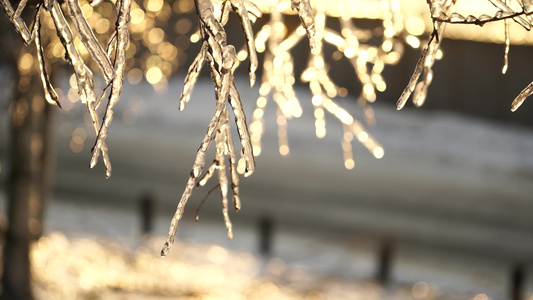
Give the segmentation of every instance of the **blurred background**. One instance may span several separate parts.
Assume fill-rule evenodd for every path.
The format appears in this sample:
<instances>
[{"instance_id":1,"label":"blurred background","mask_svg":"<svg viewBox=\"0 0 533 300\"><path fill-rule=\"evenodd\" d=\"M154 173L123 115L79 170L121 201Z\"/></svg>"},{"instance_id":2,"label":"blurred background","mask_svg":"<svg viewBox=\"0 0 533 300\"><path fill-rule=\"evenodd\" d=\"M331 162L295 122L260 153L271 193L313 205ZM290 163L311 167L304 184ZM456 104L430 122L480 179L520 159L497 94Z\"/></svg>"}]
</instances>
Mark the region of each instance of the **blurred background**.
<instances>
[{"instance_id":1,"label":"blurred background","mask_svg":"<svg viewBox=\"0 0 533 300\"><path fill-rule=\"evenodd\" d=\"M329 33L357 37L360 52L326 37L321 54L340 97L327 95L364 125L364 133L376 140L384 155L355 141L347 146L344 125L334 113L317 115L316 94L300 75L309 69L310 54L308 41L303 37L290 52L295 92L301 106L301 116L286 122L286 140L275 103L264 104L261 147L253 176L241 179L242 212L231 212L234 240L227 240L218 192L208 195L215 182L194 191L179 227L174 248L165 260L158 255L214 108L213 86L208 72L203 70L184 112L179 112L179 99L186 73L201 46L193 0L150 0L134 2L125 85L107 139L114 171L108 180L101 162L93 169L88 168L95 135L85 106L79 100L76 81L50 19L43 18L44 49L63 110L44 104L34 47L25 47L4 14L0 19L3 49L0 65L0 174L1 226L4 250L13 236L7 233L14 207L8 200L14 189L13 176L24 172L24 159L14 157L21 140L29 139L29 151L43 153L41 159L53 167L32 186L29 179L19 188L29 194L24 225L29 231L23 234L32 245L28 254L32 279L29 287L35 299L508 299L533 299L533 129L533 106L528 101L515 113L508 110L513 98L533 79L530 57L533 35L520 28L512 27L508 74L502 75L504 27L500 21L480 28L460 25L449 26L433 69L433 80L424 105L396 111L396 102L408 81L432 27L426 1L332 1L322 12ZM258 84L248 87L246 54L234 76L250 123L254 119L261 87L268 79L262 66L258 71ZM94 7L80 0L85 15L105 45L117 14L108 0ZM280 4L265 1L257 4L267 13L252 26L256 32L271 24L276 7L283 12L282 28L289 35L299 27L298 17L290 12L290 3ZM239 49L245 42L239 19L233 13L226 27L229 41ZM463 15L492 13L496 10L482 0L456 7ZM17 122L23 124L34 111L32 134L16 140ZM24 299L6 296L6 268L25 269L4 255L4 299ZM363 59L372 55L372 51L396 54L395 59ZM353 35L344 35L343 17L355 27ZM318 119L325 120L325 135L319 133ZM272 48L260 51L260 66ZM103 89L101 75L95 70L96 85ZM196 210L207 195L205 203L195 223ZM88 52L79 51L91 65ZM386 50L386 40L395 44ZM211 148L207 161L215 157Z\"/></svg>"}]
</instances>

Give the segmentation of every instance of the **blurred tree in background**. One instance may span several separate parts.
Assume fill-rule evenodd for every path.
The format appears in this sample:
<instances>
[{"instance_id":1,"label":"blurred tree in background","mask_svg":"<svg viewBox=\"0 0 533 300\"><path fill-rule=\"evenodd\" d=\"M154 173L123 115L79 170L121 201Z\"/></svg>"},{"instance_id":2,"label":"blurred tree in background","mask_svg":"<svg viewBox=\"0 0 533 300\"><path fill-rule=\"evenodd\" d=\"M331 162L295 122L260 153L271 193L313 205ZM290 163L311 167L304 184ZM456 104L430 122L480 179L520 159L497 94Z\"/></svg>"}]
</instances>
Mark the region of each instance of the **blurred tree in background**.
<instances>
[{"instance_id":1,"label":"blurred tree in background","mask_svg":"<svg viewBox=\"0 0 533 300\"><path fill-rule=\"evenodd\" d=\"M3 228L3 238L4 244L2 260L2 299L31 299L29 245L40 237L42 230L42 217L46 200L51 192L53 181L54 147L53 149L54 134L52 130L53 123L54 107L47 105L44 98L35 56L34 48L25 47L8 23L2 21L2 43L0 68L5 68L12 75L13 81L5 87L10 89L11 100L8 107L11 112L10 130L11 136L9 155L9 161L10 167L7 181L8 217L9 222L7 228Z\"/></svg>"}]
</instances>

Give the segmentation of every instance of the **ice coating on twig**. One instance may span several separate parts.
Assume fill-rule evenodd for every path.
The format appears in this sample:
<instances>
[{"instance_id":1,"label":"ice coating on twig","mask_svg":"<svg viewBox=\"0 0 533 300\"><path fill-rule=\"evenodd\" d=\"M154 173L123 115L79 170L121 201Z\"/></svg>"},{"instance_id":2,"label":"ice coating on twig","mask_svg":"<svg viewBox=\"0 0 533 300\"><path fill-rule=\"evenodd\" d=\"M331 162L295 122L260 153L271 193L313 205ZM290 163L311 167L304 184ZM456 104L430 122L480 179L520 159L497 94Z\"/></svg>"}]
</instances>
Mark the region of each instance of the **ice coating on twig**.
<instances>
[{"instance_id":1,"label":"ice coating on twig","mask_svg":"<svg viewBox=\"0 0 533 300\"><path fill-rule=\"evenodd\" d=\"M489 23L508 20L513 19L524 20L521 22L516 22L523 26L526 30L530 30L531 24L529 23L522 23L527 21L521 16L526 15L525 12L517 12L503 11L499 10L501 11L496 12L494 16L483 14L478 17L471 15L465 17L458 13L451 13L449 16L443 13L440 17L434 19L435 22L440 22L456 24L475 25L482 26Z\"/></svg>"},{"instance_id":2,"label":"ice coating on twig","mask_svg":"<svg viewBox=\"0 0 533 300\"><path fill-rule=\"evenodd\" d=\"M208 180L217 172L219 179L219 184L209 191L207 195L198 207L196 214L196 220L199 220L199 211L204 202L214 189L220 188L222 207L222 212L229 240L233 238L233 227L229 215L229 211L228 207L229 203L228 196L230 181L227 175L225 157L228 156L229 160L228 159L230 169L234 168L235 159L232 159L233 144L229 128L229 124L227 110L224 110L220 116L220 118L215 136L216 152L214 161L205 173L201 177L197 185L205 185ZM233 176L237 174L230 170L234 205L237 212L240 208L240 201L238 198L238 175L236 180Z\"/></svg>"},{"instance_id":3,"label":"ice coating on twig","mask_svg":"<svg viewBox=\"0 0 533 300\"><path fill-rule=\"evenodd\" d=\"M253 41L250 19L244 11L247 6L244 1L234 1L222 3L221 14L216 18L211 0L195 0L203 42L202 49L189 69L180 99L180 109L183 109L190 96L193 87L202 66L207 65L210 71L212 80L215 87L216 108L208 127L207 132L198 150L188 181L170 225L167 240L161 252L162 257L167 255L173 243L179 221L183 215L185 206L192 193L196 181L199 177L198 185L204 185L216 172L218 176L223 206L223 215L229 238L233 236L231 223L228 213L228 201L229 181L224 157L229 156L232 193L234 205L236 210L240 209L240 204L238 184L238 175L235 170L235 152L229 128L226 106L229 103L233 111L237 128L243 151L242 152L247 165L245 176L251 175L255 168L255 162L246 120L240 97L234 82L233 71L237 61L237 56L234 46L227 44L226 35L223 26L227 20L227 13L230 8L237 13L241 19L246 38ZM210 166L205 174L201 175L206 161L206 152L210 145L214 137L216 151L214 163ZM248 56L255 56L255 45L251 45L248 41L249 51L254 53ZM251 71L255 71L257 62ZM250 65L254 65L253 58Z\"/></svg>"},{"instance_id":4,"label":"ice coating on twig","mask_svg":"<svg viewBox=\"0 0 533 300\"><path fill-rule=\"evenodd\" d=\"M435 25L434 27L436 30L436 25L440 22L459 24L473 24L481 26L487 23L499 21L507 19L512 19L527 30L531 29L530 15L532 11L531 0L525 0L521 2L524 11L515 11L508 5L507 0L505 2L500 0L487 0L499 10L494 17L484 14L478 17L469 14L467 17L455 12L450 14L448 10L449 7L455 4L456 0L427 0L430 6L431 16Z\"/></svg>"},{"instance_id":5,"label":"ice coating on twig","mask_svg":"<svg viewBox=\"0 0 533 300\"><path fill-rule=\"evenodd\" d=\"M430 85L434 77L432 68L436 59L437 51L439 51L440 43L439 44L440 38L442 34L444 24L439 24L439 34L437 34L437 38L431 40L428 44L428 49L423 61L423 68L424 76L422 80L418 82L415 88L413 95L413 102L415 106L419 107L423 105L427 96L427 92Z\"/></svg>"},{"instance_id":6,"label":"ice coating on twig","mask_svg":"<svg viewBox=\"0 0 533 300\"><path fill-rule=\"evenodd\" d=\"M291 0L291 5L292 9L296 9L300 18L301 22L305 29L308 37L311 50L313 53L315 50L315 41L314 37L316 33L315 26L313 11L310 4L309 0Z\"/></svg>"},{"instance_id":7,"label":"ice coating on twig","mask_svg":"<svg viewBox=\"0 0 533 300\"><path fill-rule=\"evenodd\" d=\"M506 74L508 67L508 59L510 47L510 35L509 20L505 18L504 23L505 42L504 59L502 70L502 74ZM510 0L506 0L507 3Z\"/></svg>"},{"instance_id":8,"label":"ice coating on twig","mask_svg":"<svg viewBox=\"0 0 533 300\"><path fill-rule=\"evenodd\" d=\"M184 83L183 90L180 97L180 102L179 111L184 111L186 103L190 100L191 93L202 68L204 64L205 56L206 52L206 48L205 43L189 68Z\"/></svg>"},{"instance_id":9,"label":"ice coating on twig","mask_svg":"<svg viewBox=\"0 0 533 300\"><path fill-rule=\"evenodd\" d=\"M33 34L30 33L26 24L20 16L20 14L24 8L27 1L21 1L18 6L16 12L13 8L9 0L0 0L0 4L1 4L6 14L9 19L13 24L15 28L20 35L24 41L26 45L29 45L33 39Z\"/></svg>"},{"instance_id":10,"label":"ice coating on twig","mask_svg":"<svg viewBox=\"0 0 533 300\"><path fill-rule=\"evenodd\" d=\"M252 23L248 9L251 7L254 14L254 18L259 18L261 14L257 15L257 13L261 11L252 3L248 1L240 0L230 0L232 8L240 18L242 28L245 36L249 59L249 74L250 86L254 85L256 78L255 71L257 70L258 64L257 54L256 52L254 40L254 34L252 28ZM247 1L248 5L244 3ZM252 9L255 7L256 9Z\"/></svg>"},{"instance_id":11,"label":"ice coating on twig","mask_svg":"<svg viewBox=\"0 0 533 300\"><path fill-rule=\"evenodd\" d=\"M510 20L512 20L527 30L531 29L533 17L533 0L519 0L522 11L517 11L510 7L510 0L488 0L491 4L499 10L492 16L483 14L478 17L470 15L465 17L457 12L450 13L451 7L455 4L456 0L427 0L430 7L431 15L434 25L434 30L428 43L424 49L407 86L401 95L397 103L397 108L401 109L414 91L413 102L418 106L422 105L427 94L427 88L433 77L431 66L434 62L436 51L446 23L483 26L485 23L504 21L505 46L502 73L506 73L509 65L509 61L508 57L510 48ZM511 106L512 111L516 110L532 92L531 83L516 97ZM418 79L424 70L425 76L423 80L417 84Z\"/></svg>"},{"instance_id":12,"label":"ice coating on twig","mask_svg":"<svg viewBox=\"0 0 533 300\"><path fill-rule=\"evenodd\" d=\"M41 37L40 14L49 12L54 24L57 36L65 50L65 58L73 68L76 80L78 93L81 101L86 105L97 136L95 149L91 162L91 167L95 164L100 152L102 152L103 161L106 168L106 176L110 177L111 169L107 147L104 141L112 115L111 109L118 99L122 88L124 70L126 61L126 50L129 38L127 27L129 23L131 0L119 1L118 6L117 29L110 38L107 52L103 50L96 38L83 13L79 0L70 0L64 1L77 31L77 35L85 48L102 70L104 78L108 84L99 98L96 94L94 88L93 74L82 58L74 43L74 36L65 17L62 9L57 1L45 0L37 4L31 33L20 16L28 3L28 0L21 0L15 11L8 0L0 0L0 3L9 19L13 24L26 44L30 44L36 38L37 58L40 69L40 75L44 90L45 99L50 103L60 105L58 97L50 81L45 59L43 42ZM111 88L110 101L106 110L101 127L97 109L108 89ZM114 67L108 57L114 57ZM96 5L98 1L93 1L90 5ZM116 71L119 76L114 76Z\"/></svg>"},{"instance_id":13,"label":"ice coating on twig","mask_svg":"<svg viewBox=\"0 0 533 300\"><path fill-rule=\"evenodd\" d=\"M250 136L247 125L245 113L242 104L239 93L236 87L234 82L232 80L231 87L229 93L230 95L229 102L233 110L235 118L235 122L237 126L237 130L241 143L243 156L246 162L246 168L244 174L245 178L249 176L254 172L255 168L255 160L253 154Z\"/></svg>"},{"instance_id":14,"label":"ice coating on twig","mask_svg":"<svg viewBox=\"0 0 533 300\"><path fill-rule=\"evenodd\" d=\"M517 110L522 104L525 100L526 98L533 94L533 82L531 82L527 87L523 89L520 93L514 100L511 105L511 111L513 112Z\"/></svg>"},{"instance_id":15,"label":"ice coating on twig","mask_svg":"<svg viewBox=\"0 0 533 300\"><path fill-rule=\"evenodd\" d=\"M40 7L37 11L37 15L35 24L36 28L35 32L35 43L37 50L37 56L39 64L41 80L43 84L43 86L45 97L48 103L52 104L57 105L61 107L58 96L50 81L48 74L46 63L44 57L45 57L42 45L41 38L41 29L40 16L39 18L40 12Z\"/></svg>"},{"instance_id":16,"label":"ice coating on twig","mask_svg":"<svg viewBox=\"0 0 533 300\"><path fill-rule=\"evenodd\" d=\"M226 127L230 127L229 126L227 115L227 109L222 114L219 122L217 131L215 136L216 148L215 163L217 167L222 201L222 212L224 220L225 225L227 230L227 235L229 239L233 238L232 224L229 217L228 206L228 191L229 181L226 172L225 156L227 155L227 144Z\"/></svg>"},{"instance_id":17,"label":"ice coating on twig","mask_svg":"<svg viewBox=\"0 0 533 300\"><path fill-rule=\"evenodd\" d=\"M218 21L214 22L211 18L216 20L214 13L210 5L209 1L203 1L197 4L197 9L205 9L203 16L209 19L204 21L200 18L200 23L204 22L206 28L211 32L216 32L223 37L216 37L215 40L225 40L226 32L222 29L228 20L231 9L239 16L245 37L248 50L249 61L249 74L251 87L255 82L255 74L258 64L254 41L253 31L251 25L257 18L261 17L262 13L256 5L247 0L227 0L222 3L221 14ZM202 48L189 68L184 83L184 87L180 97L180 111L184 110L186 104L189 100L198 76L204 64L205 58L205 53L208 49L208 45L211 45L210 51L216 49L220 52L221 47L208 41L207 43L203 43Z\"/></svg>"},{"instance_id":18,"label":"ice coating on twig","mask_svg":"<svg viewBox=\"0 0 533 300\"><path fill-rule=\"evenodd\" d=\"M61 41L65 49L69 63L72 65L77 79L78 91L81 101L86 104L89 113L96 133L98 133L100 129L99 119L96 110L96 97L94 89L93 78L92 73L83 61L73 43L73 36L71 31L58 3L54 0L51 5L50 13L57 31L57 34ZM101 148L103 159L107 172L110 172L111 168L111 164L108 156L108 152L106 144L102 142Z\"/></svg>"},{"instance_id":19,"label":"ice coating on twig","mask_svg":"<svg viewBox=\"0 0 533 300\"><path fill-rule=\"evenodd\" d=\"M81 6L77 0L67 0L66 2L69 9L70 16L76 28L80 40L86 48L103 72L106 82L109 82L114 76L114 71L110 61L106 53L98 42L83 13Z\"/></svg>"},{"instance_id":20,"label":"ice coating on twig","mask_svg":"<svg viewBox=\"0 0 533 300\"><path fill-rule=\"evenodd\" d=\"M402 109L405 105L407 101L415 89L418 80L421 74L424 69L424 65L430 48L430 46L434 39L437 33L434 31L431 36L430 40L426 46L425 46L417 63L414 71L406 87L403 91L398 100L396 105L398 110Z\"/></svg>"},{"instance_id":21,"label":"ice coating on twig","mask_svg":"<svg viewBox=\"0 0 533 300\"><path fill-rule=\"evenodd\" d=\"M509 7L506 3L500 0L489 0L493 5L504 12L506 12L514 15L507 16L506 18L511 17L514 21L522 26L527 30L531 30L531 23L521 15L523 13L515 13L513 9Z\"/></svg>"},{"instance_id":22,"label":"ice coating on twig","mask_svg":"<svg viewBox=\"0 0 533 300\"><path fill-rule=\"evenodd\" d=\"M119 0L117 3L118 14L115 31L116 33L116 42L114 60L115 77L113 79L111 85L111 91L102 124L99 130L95 144L92 151L91 167L94 167L101 150L103 152L103 146L108 133L108 128L113 117L113 107L118 101L122 90L123 84L124 73L126 65L126 52L129 42L129 35L128 28L130 21L130 12L132 0ZM111 174L111 169L106 167L106 177L109 178Z\"/></svg>"},{"instance_id":23,"label":"ice coating on twig","mask_svg":"<svg viewBox=\"0 0 533 300\"><path fill-rule=\"evenodd\" d=\"M440 47L440 43L447 23L440 20L446 17L451 7L455 4L455 0L448 0L444 1L438 0L427 0L431 7L433 22L434 20L434 29L427 44L423 49L414 71L406 87L403 91L398 100L396 105L398 110L402 109L411 95L413 93L413 103L417 106L421 106L424 102L427 96L428 88L433 79L433 73L432 68L438 51ZM417 83L423 71L425 74L421 82Z\"/></svg>"},{"instance_id":24,"label":"ice coating on twig","mask_svg":"<svg viewBox=\"0 0 533 300\"><path fill-rule=\"evenodd\" d=\"M207 132L198 150L191 172L184 191L179 202L175 213L171 221L168 236L161 252L161 256L166 256L173 244L179 221L182 218L185 206L192 193L196 180L200 175L205 165L206 153L215 132L222 112L225 106L225 99L221 99L217 97L217 102L215 112L208 126Z\"/></svg>"},{"instance_id":25,"label":"ice coating on twig","mask_svg":"<svg viewBox=\"0 0 533 300\"><path fill-rule=\"evenodd\" d=\"M239 196L240 192L239 187L239 176L236 167L237 162L236 158L235 149L228 120L227 111L226 111L223 116L226 120L224 128L223 128L225 132L221 132L225 135L225 145L227 152L226 154L228 158L231 178L231 187L233 195L233 202L235 210L238 211L241 209L241 204Z\"/></svg>"}]
</instances>

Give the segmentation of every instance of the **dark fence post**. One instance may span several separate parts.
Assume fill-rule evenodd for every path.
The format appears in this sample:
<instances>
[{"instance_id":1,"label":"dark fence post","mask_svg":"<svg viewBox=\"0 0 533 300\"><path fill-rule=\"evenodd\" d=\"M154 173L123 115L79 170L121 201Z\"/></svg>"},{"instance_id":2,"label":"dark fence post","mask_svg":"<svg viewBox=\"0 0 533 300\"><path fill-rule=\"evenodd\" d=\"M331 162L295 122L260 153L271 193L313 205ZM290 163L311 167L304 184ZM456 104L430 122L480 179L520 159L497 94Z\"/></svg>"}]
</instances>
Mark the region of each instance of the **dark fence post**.
<instances>
[{"instance_id":1,"label":"dark fence post","mask_svg":"<svg viewBox=\"0 0 533 300\"><path fill-rule=\"evenodd\" d=\"M380 243L378 251L379 251L378 256L378 267L376 276L376 280L383 286L387 285L390 281L391 266L392 262L394 246L393 240L390 238L383 238Z\"/></svg>"},{"instance_id":2,"label":"dark fence post","mask_svg":"<svg viewBox=\"0 0 533 300\"><path fill-rule=\"evenodd\" d=\"M273 226L273 222L271 218L264 216L259 219L258 229L259 231L259 251L261 255L265 256L269 256L272 252L272 240Z\"/></svg>"},{"instance_id":3,"label":"dark fence post","mask_svg":"<svg viewBox=\"0 0 533 300\"><path fill-rule=\"evenodd\" d=\"M524 264L519 262L520 263L515 263L511 271L511 290L510 292L511 300L522 300L524 299L522 294L525 276Z\"/></svg>"},{"instance_id":4,"label":"dark fence post","mask_svg":"<svg viewBox=\"0 0 533 300\"><path fill-rule=\"evenodd\" d=\"M148 236L152 233L154 218L154 201L153 197L149 194L145 194L140 201L139 209L141 225L141 231L143 236Z\"/></svg>"}]
</instances>

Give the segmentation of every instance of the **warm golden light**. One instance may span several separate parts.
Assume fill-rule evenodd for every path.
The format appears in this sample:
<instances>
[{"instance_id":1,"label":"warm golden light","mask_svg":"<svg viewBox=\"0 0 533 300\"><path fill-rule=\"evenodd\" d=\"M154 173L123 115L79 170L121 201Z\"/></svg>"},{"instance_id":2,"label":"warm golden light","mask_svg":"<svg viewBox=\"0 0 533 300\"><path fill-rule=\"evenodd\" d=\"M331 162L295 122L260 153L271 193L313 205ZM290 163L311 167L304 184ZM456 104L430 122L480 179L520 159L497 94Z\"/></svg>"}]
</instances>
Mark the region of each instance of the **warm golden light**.
<instances>
[{"instance_id":1,"label":"warm golden light","mask_svg":"<svg viewBox=\"0 0 533 300\"><path fill-rule=\"evenodd\" d=\"M160 68L156 67L151 67L151 68L147 70L145 75L148 82L152 84L156 84L160 82L163 77L163 75Z\"/></svg>"},{"instance_id":2,"label":"warm golden light","mask_svg":"<svg viewBox=\"0 0 533 300\"><path fill-rule=\"evenodd\" d=\"M489 300L489 298L486 294L482 293L480 293L473 297L473 300Z\"/></svg>"},{"instance_id":3,"label":"warm golden light","mask_svg":"<svg viewBox=\"0 0 533 300\"><path fill-rule=\"evenodd\" d=\"M377 159L381 159L384 155L384 149L381 147L377 147L373 150L373 154Z\"/></svg>"},{"instance_id":4,"label":"warm golden light","mask_svg":"<svg viewBox=\"0 0 533 300\"><path fill-rule=\"evenodd\" d=\"M104 34L107 33L110 28L110 24L109 20L105 18L100 18L96 23L94 27L95 27L95 31L100 34Z\"/></svg>"},{"instance_id":5,"label":"warm golden light","mask_svg":"<svg viewBox=\"0 0 533 300\"><path fill-rule=\"evenodd\" d=\"M244 159L245 158L240 158L238 161L237 168L237 172L242 175L243 174L245 173L246 167L246 163Z\"/></svg>"},{"instance_id":6,"label":"warm golden light","mask_svg":"<svg viewBox=\"0 0 533 300\"><path fill-rule=\"evenodd\" d=\"M148 11L154 12L158 12L162 9L164 2L163 0L146 0L144 4L144 5Z\"/></svg>"},{"instance_id":7,"label":"warm golden light","mask_svg":"<svg viewBox=\"0 0 533 300\"><path fill-rule=\"evenodd\" d=\"M20 57L18 65L20 71L24 73L28 73L32 67L34 63L33 55L29 53L25 53Z\"/></svg>"},{"instance_id":8,"label":"warm golden light","mask_svg":"<svg viewBox=\"0 0 533 300\"><path fill-rule=\"evenodd\" d=\"M200 39L200 35L196 33L195 33L191 35L190 40L193 43L197 43Z\"/></svg>"},{"instance_id":9,"label":"warm golden light","mask_svg":"<svg viewBox=\"0 0 533 300\"><path fill-rule=\"evenodd\" d=\"M429 286L426 282L421 281L416 283L415 283L412 288L412 294L415 299L425 299L428 295L430 291L430 287Z\"/></svg>"},{"instance_id":10,"label":"warm golden light","mask_svg":"<svg viewBox=\"0 0 533 300\"><path fill-rule=\"evenodd\" d=\"M354 168L355 167L355 163L353 159L350 158L345 160L345 168L350 170Z\"/></svg>"},{"instance_id":11,"label":"warm golden light","mask_svg":"<svg viewBox=\"0 0 533 300\"><path fill-rule=\"evenodd\" d=\"M351 63L362 86L359 99L364 103L374 102L377 98L377 93L385 91L388 86L381 75L386 65L396 64L403 51L403 46L400 41L405 38L402 31L405 26L398 1L368 1L358 7L365 7L365 18L369 17L368 13L374 9L369 18L382 19L381 44L369 43L370 37L375 38L372 34L355 26L352 19L357 16L352 2L315 0L311 2L316 10L314 29L315 34L311 43L314 47L307 68L301 73L301 80L308 84L313 95L311 99L314 108L315 126L315 134L319 139L326 136L326 113L333 115L340 123L344 124L345 138L341 142L344 154L345 167L351 169L355 166L351 144L354 135L377 158L383 157L384 150L363 128L360 122L354 119L351 113L337 104L335 98L339 96L344 97L348 94L346 88L339 87L329 78L327 57L323 53L324 43L328 43L337 48L333 56L334 61L344 59ZM308 34L303 26L298 27L292 34L288 35L283 20L283 14L291 14L288 6L275 0L258 3L263 8L271 13L271 19L256 35L255 44L260 52L265 52L263 85L259 89L260 94L250 127L253 144L257 154L261 152L260 139L264 130L262 118L267 97L272 97L283 117L284 122L280 122L280 117L278 113L278 137L280 145L280 153L285 153L286 139L285 120L300 116L303 112L292 87L294 79L292 58L288 51ZM407 36L413 46L419 47L419 41L413 34L419 35L424 33L424 24L420 18L411 18L408 25L412 34ZM339 32L327 27L326 16L334 16L342 11ZM367 124L374 124L374 113L370 106L364 105Z\"/></svg>"},{"instance_id":12,"label":"warm golden light","mask_svg":"<svg viewBox=\"0 0 533 300\"><path fill-rule=\"evenodd\" d=\"M144 21L145 14L143 10L139 7L132 9L131 14L131 21L132 25L135 25L143 23Z\"/></svg>"},{"instance_id":13,"label":"warm golden light","mask_svg":"<svg viewBox=\"0 0 533 300\"><path fill-rule=\"evenodd\" d=\"M426 27L425 23L423 19L418 17L411 17L407 19L405 26L408 33L415 36L419 36L425 33Z\"/></svg>"}]
</instances>

